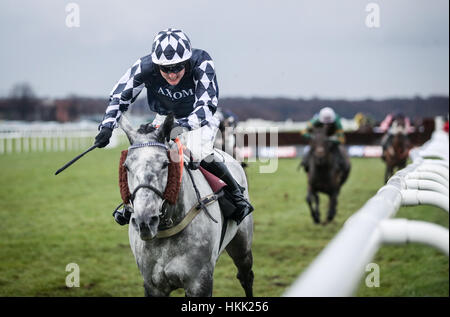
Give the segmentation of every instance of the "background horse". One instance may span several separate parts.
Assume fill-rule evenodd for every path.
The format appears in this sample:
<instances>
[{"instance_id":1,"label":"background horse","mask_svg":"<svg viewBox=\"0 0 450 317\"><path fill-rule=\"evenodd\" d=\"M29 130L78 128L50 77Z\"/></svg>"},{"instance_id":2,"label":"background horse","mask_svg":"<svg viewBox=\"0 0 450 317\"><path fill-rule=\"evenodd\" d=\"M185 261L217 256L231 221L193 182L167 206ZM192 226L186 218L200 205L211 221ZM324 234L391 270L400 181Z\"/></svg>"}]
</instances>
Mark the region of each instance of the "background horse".
<instances>
[{"instance_id":1,"label":"background horse","mask_svg":"<svg viewBox=\"0 0 450 317\"><path fill-rule=\"evenodd\" d=\"M182 174L180 190L175 204L169 206L157 192L164 191L168 176L168 153L165 147L177 147L173 141L167 142L174 122L173 116L169 115L161 127L147 134L142 128L135 132L124 115L121 119L120 125L127 135L131 146L124 164L127 169L128 185L132 194L133 212L130 220L129 231L130 245L138 267L143 277L146 296L168 296L174 289L184 288L186 296L212 296L214 269L219 256L225 247L238 269L237 277L244 289L246 296L252 296L253 273L252 268L253 262L251 248L253 229L253 218L250 214L237 227L236 222L229 220L222 245L220 247L221 232L224 220L217 201L207 207L210 216L202 210L182 231L170 237L160 238L157 235L163 225L178 224L190 209L197 204L198 200L193 185L194 180L201 197L212 194L212 190L199 170L191 170L192 181L186 168ZM233 175L241 186L248 188L245 175L240 165L225 153L221 153ZM211 218L216 219L216 223Z\"/></svg>"},{"instance_id":2,"label":"background horse","mask_svg":"<svg viewBox=\"0 0 450 317\"><path fill-rule=\"evenodd\" d=\"M385 162L386 165L384 181L386 183L393 174L398 170L402 169L406 166L409 154L410 147L410 142L408 137L402 129L397 129L391 137L390 143L383 152L382 158Z\"/></svg>"},{"instance_id":3,"label":"background horse","mask_svg":"<svg viewBox=\"0 0 450 317\"><path fill-rule=\"evenodd\" d=\"M320 223L319 192L326 193L329 197L329 203L327 220L324 224L333 220L336 214L337 200L341 187L345 182L348 176L349 170L345 171L339 165L339 160L336 155L339 151L338 144L328 140L325 127L314 127L310 141L310 148L307 159L308 191L307 196L307 200L313 220L316 224Z\"/></svg>"},{"instance_id":4,"label":"background horse","mask_svg":"<svg viewBox=\"0 0 450 317\"><path fill-rule=\"evenodd\" d=\"M236 144L234 132L238 122L235 116L230 112L220 108L216 112L218 117L220 121L219 125L219 129L216 137L214 146L219 149L220 149L236 158Z\"/></svg>"}]
</instances>

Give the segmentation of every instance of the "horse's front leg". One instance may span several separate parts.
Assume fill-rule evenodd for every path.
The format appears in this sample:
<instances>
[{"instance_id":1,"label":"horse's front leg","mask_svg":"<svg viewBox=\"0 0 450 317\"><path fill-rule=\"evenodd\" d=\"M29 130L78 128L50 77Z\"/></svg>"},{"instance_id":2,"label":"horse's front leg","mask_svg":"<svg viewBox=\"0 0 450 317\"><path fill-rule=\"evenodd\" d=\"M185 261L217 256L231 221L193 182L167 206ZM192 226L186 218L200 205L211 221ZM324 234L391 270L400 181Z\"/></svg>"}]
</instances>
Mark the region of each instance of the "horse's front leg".
<instances>
[{"instance_id":1,"label":"horse's front leg","mask_svg":"<svg viewBox=\"0 0 450 317\"><path fill-rule=\"evenodd\" d=\"M336 214L337 206L337 201L338 193L339 192L335 191L333 193L329 195L329 206L327 218L327 222L331 222L334 218Z\"/></svg>"},{"instance_id":2,"label":"horse's front leg","mask_svg":"<svg viewBox=\"0 0 450 317\"><path fill-rule=\"evenodd\" d=\"M384 183L385 183L385 185L391 176L393 172L393 167L387 165L386 168L385 172Z\"/></svg>"},{"instance_id":3,"label":"horse's front leg","mask_svg":"<svg viewBox=\"0 0 450 317\"><path fill-rule=\"evenodd\" d=\"M407 159L405 159L401 161L398 167L398 170L400 170L406 167L407 163Z\"/></svg>"},{"instance_id":4,"label":"horse's front leg","mask_svg":"<svg viewBox=\"0 0 450 317\"><path fill-rule=\"evenodd\" d=\"M145 295L147 297L167 297L170 295L170 291L168 290L164 290L158 289L154 284L153 286L151 282L144 281L144 285Z\"/></svg>"},{"instance_id":5,"label":"horse's front leg","mask_svg":"<svg viewBox=\"0 0 450 317\"><path fill-rule=\"evenodd\" d=\"M206 265L199 273L198 275L191 278L189 280L184 287L185 291L185 295L188 297L211 297L213 289L213 272L214 270L212 265Z\"/></svg>"},{"instance_id":6,"label":"horse's front leg","mask_svg":"<svg viewBox=\"0 0 450 317\"><path fill-rule=\"evenodd\" d=\"M312 190L311 185L308 188L307 200L314 223L318 224L320 223L319 204L319 198L317 193Z\"/></svg>"}]
</instances>

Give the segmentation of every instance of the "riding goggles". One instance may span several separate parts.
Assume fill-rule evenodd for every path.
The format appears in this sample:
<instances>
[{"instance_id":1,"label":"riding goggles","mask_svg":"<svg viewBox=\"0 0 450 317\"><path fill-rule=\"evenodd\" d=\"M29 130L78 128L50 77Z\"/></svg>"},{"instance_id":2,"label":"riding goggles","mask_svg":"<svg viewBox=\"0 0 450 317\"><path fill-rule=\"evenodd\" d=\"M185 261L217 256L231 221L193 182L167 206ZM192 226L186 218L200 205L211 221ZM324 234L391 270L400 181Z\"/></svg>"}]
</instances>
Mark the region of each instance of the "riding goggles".
<instances>
[{"instance_id":1,"label":"riding goggles","mask_svg":"<svg viewBox=\"0 0 450 317\"><path fill-rule=\"evenodd\" d=\"M184 62L179 63L170 65L160 65L159 67L162 72L167 73L177 73L181 71L186 68L186 63Z\"/></svg>"}]
</instances>

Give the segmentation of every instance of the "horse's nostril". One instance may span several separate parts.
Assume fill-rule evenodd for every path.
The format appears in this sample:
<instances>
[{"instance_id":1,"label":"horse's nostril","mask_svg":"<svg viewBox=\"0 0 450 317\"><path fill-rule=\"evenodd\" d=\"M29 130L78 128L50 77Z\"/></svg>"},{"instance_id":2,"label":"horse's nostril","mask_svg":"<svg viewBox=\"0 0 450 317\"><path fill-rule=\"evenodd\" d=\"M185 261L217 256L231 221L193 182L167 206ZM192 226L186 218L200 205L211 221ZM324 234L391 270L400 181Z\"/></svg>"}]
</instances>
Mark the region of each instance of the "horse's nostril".
<instances>
[{"instance_id":1,"label":"horse's nostril","mask_svg":"<svg viewBox=\"0 0 450 317\"><path fill-rule=\"evenodd\" d=\"M152 216L150 219L150 225L158 224L156 223L159 221L159 217L157 216Z\"/></svg>"},{"instance_id":2,"label":"horse's nostril","mask_svg":"<svg viewBox=\"0 0 450 317\"><path fill-rule=\"evenodd\" d=\"M139 228L141 231L147 229L147 224L144 222L140 222L139 224Z\"/></svg>"},{"instance_id":3,"label":"horse's nostril","mask_svg":"<svg viewBox=\"0 0 450 317\"><path fill-rule=\"evenodd\" d=\"M134 216L131 220L131 222L135 229L142 234L143 233L145 234L150 232L151 231L155 230L155 227L158 226L159 221L159 217L157 216L151 216L150 218L142 219L135 219Z\"/></svg>"}]
</instances>

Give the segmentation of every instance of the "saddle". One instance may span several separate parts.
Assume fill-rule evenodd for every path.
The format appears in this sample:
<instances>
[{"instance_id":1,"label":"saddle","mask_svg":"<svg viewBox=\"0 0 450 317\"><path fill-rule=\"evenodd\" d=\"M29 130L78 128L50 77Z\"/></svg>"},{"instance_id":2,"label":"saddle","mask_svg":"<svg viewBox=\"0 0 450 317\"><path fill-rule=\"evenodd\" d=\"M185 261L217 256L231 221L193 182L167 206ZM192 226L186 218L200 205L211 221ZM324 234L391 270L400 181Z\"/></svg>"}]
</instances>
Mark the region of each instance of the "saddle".
<instances>
[{"instance_id":1,"label":"saddle","mask_svg":"<svg viewBox=\"0 0 450 317\"><path fill-rule=\"evenodd\" d=\"M201 167L199 167L200 172L202 173L205 178L207 182L210 186L213 192L216 194L222 190L227 184L219 178Z\"/></svg>"}]
</instances>

